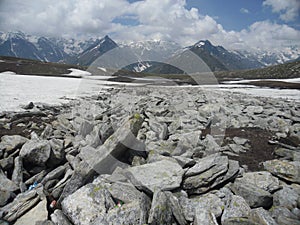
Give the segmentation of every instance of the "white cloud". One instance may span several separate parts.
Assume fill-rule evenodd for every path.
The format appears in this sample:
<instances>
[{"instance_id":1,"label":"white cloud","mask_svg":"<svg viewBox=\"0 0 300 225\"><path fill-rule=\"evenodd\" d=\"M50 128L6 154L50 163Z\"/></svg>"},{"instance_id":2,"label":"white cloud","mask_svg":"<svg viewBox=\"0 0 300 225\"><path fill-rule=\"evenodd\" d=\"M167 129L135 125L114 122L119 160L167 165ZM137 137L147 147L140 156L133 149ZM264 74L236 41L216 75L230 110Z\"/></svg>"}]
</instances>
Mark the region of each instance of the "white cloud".
<instances>
[{"instance_id":1,"label":"white cloud","mask_svg":"<svg viewBox=\"0 0 300 225\"><path fill-rule=\"evenodd\" d=\"M281 19L286 22L295 20L299 15L300 7L300 1L298 0L265 0L263 3L264 6L269 6L271 7L273 12L275 13L279 13L280 15L280 19Z\"/></svg>"},{"instance_id":2,"label":"white cloud","mask_svg":"<svg viewBox=\"0 0 300 225\"><path fill-rule=\"evenodd\" d=\"M245 14L249 14L251 12L249 10L245 8L241 8L240 11L241 13Z\"/></svg>"},{"instance_id":3,"label":"white cloud","mask_svg":"<svg viewBox=\"0 0 300 225\"><path fill-rule=\"evenodd\" d=\"M109 34L117 41L131 40L136 41L142 40L157 39L172 40L179 43L184 46L193 44L201 39L206 39L230 49L237 48L259 47L264 48L279 48L288 43L297 43L300 47L300 31L285 25L281 25L267 21L256 22L249 27L241 31L228 31L212 17L208 15L204 15L196 8L186 9L186 0L147 0L130 3L125 0L71 0L57 1L39 0L39 2L32 0L0 0L0 30L21 30L28 33L43 35L62 36L67 36L74 37L75 35L92 36L96 35L100 37ZM127 18L136 20L138 25L126 25L114 22L122 19ZM12 16L13 12L18 12L16 13Z\"/></svg>"}]
</instances>

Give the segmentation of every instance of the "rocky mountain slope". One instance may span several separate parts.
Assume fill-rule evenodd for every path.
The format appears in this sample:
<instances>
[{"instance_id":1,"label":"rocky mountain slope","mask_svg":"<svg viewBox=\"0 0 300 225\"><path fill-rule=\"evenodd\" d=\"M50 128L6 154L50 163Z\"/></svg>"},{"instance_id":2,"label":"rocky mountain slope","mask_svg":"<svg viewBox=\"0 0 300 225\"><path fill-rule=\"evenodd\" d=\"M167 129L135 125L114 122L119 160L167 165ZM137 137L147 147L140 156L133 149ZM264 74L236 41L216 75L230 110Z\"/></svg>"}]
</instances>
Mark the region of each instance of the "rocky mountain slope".
<instances>
[{"instance_id":1,"label":"rocky mountain slope","mask_svg":"<svg viewBox=\"0 0 300 225\"><path fill-rule=\"evenodd\" d=\"M8 112L0 114L0 194L0 223L5 224L66 224L71 225L126 224L213 224L217 225L238 224L299 224L300 197L299 174L300 167L299 108L295 102L252 97L235 93L217 92L197 88L159 87L157 86L102 89L98 95L83 99L65 106L56 107L28 105L25 111L17 113Z\"/></svg>"}]
</instances>

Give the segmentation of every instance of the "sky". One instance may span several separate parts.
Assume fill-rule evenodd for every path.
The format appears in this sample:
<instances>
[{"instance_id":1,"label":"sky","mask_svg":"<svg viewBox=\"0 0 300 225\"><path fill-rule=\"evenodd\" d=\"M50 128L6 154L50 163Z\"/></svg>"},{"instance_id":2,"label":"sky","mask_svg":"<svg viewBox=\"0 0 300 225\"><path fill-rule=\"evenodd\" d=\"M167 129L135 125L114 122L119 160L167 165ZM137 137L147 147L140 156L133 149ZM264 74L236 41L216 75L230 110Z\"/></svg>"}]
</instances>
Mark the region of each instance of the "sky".
<instances>
[{"instance_id":1,"label":"sky","mask_svg":"<svg viewBox=\"0 0 300 225\"><path fill-rule=\"evenodd\" d=\"M169 0L61 0L57 1L43 0L0 0L0 31L15 31L19 30L29 34L71 38L101 37L108 35L116 41L139 41L156 39L174 41L184 46L189 46L200 40L209 40L216 45L221 45L229 49L247 49L251 48L272 49L278 49L293 45L300 45L300 0Z\"/></svg>"}]
</instances>

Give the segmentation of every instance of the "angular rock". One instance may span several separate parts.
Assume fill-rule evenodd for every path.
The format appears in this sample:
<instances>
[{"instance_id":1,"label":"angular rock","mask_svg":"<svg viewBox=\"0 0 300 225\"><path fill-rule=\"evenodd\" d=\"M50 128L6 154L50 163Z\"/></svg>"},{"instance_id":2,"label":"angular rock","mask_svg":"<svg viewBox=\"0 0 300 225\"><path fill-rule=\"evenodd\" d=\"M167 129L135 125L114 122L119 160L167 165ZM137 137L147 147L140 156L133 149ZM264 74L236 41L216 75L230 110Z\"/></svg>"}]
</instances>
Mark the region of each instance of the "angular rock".
<instances>
[{"instance_id":1,"label":"angular rock","mask_svg":"<svg viewBox=\"0 0 300 225\"><path fill-rule=\"evenodd\" d=\"M288 181L300 184L300 161L289 162L284 160L278 160L277 159L273 160L267 161L263 163L265 169L267 170L276 176L277 176Z\"/></svg>"},{"instance_id":2,"label":"angular rock","mask_svg":"<svg viewBox=\"0 0 300 225\"><path fill-rule=\"evenodd\" d=\"M6 176L2 171L0 168L0 190L6 191L13 192L19 189L18 185L16 185L13 181L9 180Z\"/></svg>"},{"instance_id":3,"label":"angular rock","mask_svg":"<svg viewBox=\"0 0 300 225\"><path fill-rule=\"evenodd\" d=\"M42 201L36 205L36 206L26 213L21 217L13 224L17 225L30 225L47 220L48 216L47 206L47 202L48 201L44 200Z\"/></svg>"},{"instance_id":4,"label":"angular rock","mask_svg":"<svg viewBox=\"0 0 300 225\"><path fill-rule=\"evenodd\" d=\"M108 212L105 216L101 216L97 218L93 224L93 225L97 225L101 224L102 225L119 224L134 225L138 224L142 225L143 224L147 224L148 215L149 209L150 211L151 202L149 198L145 195L142 195L140 199L127 204L125 204L120 207L116 207L113 209L108 211Z\"/></svg>"},{"instance_id":5,"label":"angular rock","mask_svg":"<svg viewBox=\"0 0 300 225\"><path fill-rule=\"evenodd\" d=\"M292 209L297 207L297 201L299 196L297 192L293 189L288 186L284 186L283 189L280 190L274 193L273 198L274 196L274 206L281 206L289 209L292 210Z\"/></svg>"},{"instance_id":6,"label":"angular rock","mask_svg":"<svg viewBox=\"0 0 300 225\"><path fill-rule=\"evenodd\" d=\"M23 158L23 162L27 164L34 165L38 166L45 167L45 165L50 156L51 147L50 146L49 142L44 140L29 140L31 141L27 141L22 147L20 152L20 156Z\"/></svg>"},{"instance_id":7,"label":"angular rock","mask_svg":"<svg viewBox=\"0 0 300 225\"><path fill-rule=\"evenodd\" d=\"M2 168L2 169L7 171L8 170L12 169L14 165L14 159L13 157L10 157L2 159L0 161L0 168Z\"/></svg>"},{"instance_id":8,"label":"angular rock","mask_svg":"<svg viewBox=\"0 0 300 225\"><path fill-rule=\"evenodd\" d=\"M40 201L40 197L38 195L36 189L31 191L19 194L12 202L6 205L2 208L0 210L0 216L2 211L3 214L3 219L9 222L10 222L14 221L25 213L34 206Z\"/></svg>"},{"instance_id":9,"label":"angular rock","mask_svg":"<svg viewBox=\"0 0 300 225\"><path fill-rule=\"evenodd\" d=\"M20 187L23 182L23 165L22 158L18 156L18 157L15 158L14 163L15 161L14 166L14 168L12 176L12 181Z\"/></svg>"},{"instance_id":10,"label":"angular rock","mask_svg":"<svg viewBox=\"0 0 300 225\"><path fill-rule=\"evenodd\" d=\"M11 197L12 196L12 192L11 192L7 190L1 190L0 188L0 207L5 206L3 205L7 205L6 204Z\"/></svg>"},{"instance_id":11,"label":"angular rock","mask_svg":"<svg viewBox=\"0 0 300 225\"><path fill-rule=\"evenodd\" d=\"M28 139L19 135L5 135L1 137L0 148L0 150L4 150L5 151L9 154L16 149L22 147L23 144L28 141Z\"/></svg>"},{"instance_id":12,"label":"angular rock","mask_svg":"<svg viewBox=\"0 0 300 225\"><path fill-rule=\"evenodd\" d=\"M188 169L186 173L185 172L185 177L188 177L197 175L207 171L212 168L215 167L221 167L222 165L223 164L228 165L228 159L226 156L222 156L218 153L214 153L216 154L213 154L198 160L197 162L192 168Z\"/></svg>"},{"instance_id":13,"label":"angular rock","mask_svg":"<svg viewBox=\"0 0 300 225\"><path fill-rule=\"evenodd\" d=\"M170 156L172 154L176 147L176 143L169 140L158 140L160 141L150 142L148 143L146 147L147 152L151 152L153 151L161 155L168 156Z\"/></svg>"},{"instance_id":14,"label":"angular rock","mask_svg":"<svg viewBox=\"0 0 300 225\"><path fill-rule=\"evenodd\" d=\"M183 185L184 189L196 189L200 187L204 187L209 185L214 180L218 177L224 174L228 171L228 157L226 156L221 156L217 154L214 154L214 155L203 158L194 166L187 171L185 175L187 177L184 181Z\"/></svg>"},{"instance_id":15,"label":"angular rock","mask_svg":"<svg viewBox=\"0 0 300 225\"><path fill-rule=\"evenodd\" d=\"M151 224L155 225L166 224L171 224L174 222L172 212L172 210L168 203L168 199L165 193L159 190L157 191L155 191L153 195L153 198L149 215L148 223Z\"/></svg>"},{"instance_id":16,"label":"angular rock","mask_svg":"<svg viewBox=\"0 0 300 225\"><path fill-rule=\"evenodd\" d=\"M226 224L227 220L233 218L248 217L251 210L251 208L250 207L242 197L235 195L233 195L230 200L226 205L224 211L224 212L221 218L222 224Z\"/></svg>"},{"instance_id":17,"label":"angular rock","mask_svg":"<svg viewBox=\"0 0 300 225\"><path fill-rule=\"evenodd\" d=\"M63 199L72 194L77 190L83 186L86 182L86 178L81 174L77 172L74 172L72 176L65 186L61 195L59 199L58 200L58 206L63 200Z\"/></svg>"},{"instance_id":18,"label":"angular rock","mask_svg":"<svg viewBox=\"0 0 300 225\"><path fill-rule=\"evenodd\" d=\"M213 136L209 135L207 135L205 139L201 142L204 147L205 145L205 154L208 155L209 155L220 152L221 148L219 144L216 141Z\"/></svg>"},{"instance_id":19,"label":"angular rock","mask_svg":"<svg viewBox=\"0 0 300 225\"><path fill-rule=\"evenodd\" d=\"M233 140L235 144L240 145L246 145L244 144L251 142L247 139L238 137L234 137Z\"/></svg>"},{"instance_id":20,"label":"angular rock","mask_svg":"<svg viewBox=\"0 0 300 225\"><path fill-rule=\"evenodd\" d=\"M51 147L51 151L50 156L48 161L48 165L51 167L54 167L60 164L65 158L65 151L63 150L64 146L64 144L63 140L52 138L49 142Z\"/></svg>"},{"instance_id":21,"label":"angular rock","mask_svg":"<svg viewBox=\"0 0 300 225\"><path fill-rule=\"evenodd\" d=\"M81 135L85 138L87 135L91 133L94 127L93 123L89 122L91 121L83 120L81 124L80 123L79 134Z\"/></svg>"},{"instance_id":22,"label":"angular rock","mask_svg":"<svg viewBox=\"0 0 300 225\"><path fill-rule=\"evenodd\" d=\"M278 156L282 157L287 160L298 161L300 161L300 152L295 151L283 148L278 148L276 149L275 149L274 153Z\"/></svg>"},{"instance_id":23,"label":"angular rock","mask_svg":"<svg viewBox=\"0 0 300 225\"><path fill-rule=\"evenodd\" d=\"M46 182L50 180L57 179L61 178L65 172L66 169L65 166L60 166L50 172L42 179L41 183L42 183L44 186Z\"/></svg>"},{"instance_id":24,"label":"angular rock","mask_svg":"<svg viewBox=\"0 0 300 225\"><path fill-rule=\"evenodd\" d=\"M135 114L135 115L124 122L121 127L116 130L114 134L113 134L107 139L103 145L96 149L88 147L81 149L80 156L89 166L99 174L108 173L112 173L115 168L122 163L120 160L128 160L128 155L134 154L143 156L145 148L144 144L136 139L136 136L141 126L143 119L139 114Z\"/></svg>"},{"instance_id":25,"label":"angular rock","mask_svg":"<svg viewBox=\"0 0 300 225\"><path fill-rule=\"evenodd\" d=\"M201 210L197 209L196 210L194 222L193 224L196 225L218 225L215 215L208 210L204 209L206 208L201 208Z\"/></svg>"},{"instance_id":26,"label":"angular rock","mask_svg":"<svg viewBox=\"0 0 300 225\"><path fill-rule=\"evenodd\" d=\"M195 165L196 163L197 162L193 159L188 158L181 156L173 156L173 157L179 164L182 168L190 167Z\"/></svg>"},{"instance_id":27,"label":"angular rock","mask_svg":"<svg viewBox=\"0 0 300 225\"><path fill-rule=\"evenodd\" d=\"M298 225L300 224L299 219L296 215L294 215L291 211L284 207L278 206L280 207L274 207L270 210L272 214L272 216L276 221L279 225L289 225L293 224L294 225Z\"/></svg>"},{"instance_id":28,"label":"angular rock","mask_svg":"<svg viewBox=\"0 0 300 225\"><path fill-rule=\"evenodd\" d=\"M277 225L276 221L273 219L270 213L262 208L258 208L251 210L249 218L254 222L255 222L259 224L270 225Z\"/></svg>"},{"instance_id":29,"label":"angular rock","mask_svg":"<svg viewBox=\"0 0 300 225\"><path fill-rule=\"evenodd\" d=\"M115 204L109 192L100 185L96 185L91 183L84 186L75 192L64 199L61 204L62 206L62 210L67 217L71 220L71 222L77 225L87 225L92 224L100 215L105 215L108 210L114 208Z\"/></svg>"},{"instance_id":30,"label":"angular rock","mask_svg":"<svg viewBox=\"0 0 300 225\"><path fill-rule=\"evenodd\" d=\"M149 193L153 193L156 189L159 190L173 190L180 187L181 182L184 171L178 163L168 160L164 160L156 162L147 164L140 166L133 167L126 169L124 173L137 188L145 191Z\"/></svg>"},{"instance_id":31,"label":"angular rock","mask_svg":"<svg viewBox=\"0 0 300 225\"><path fill-rule=\"evenodd\" d=\"M228 145L230 150L234 153L239 154L241 153L246 152L245 149L246 148L240 145L234 144L230 144Z\"/></svg>"},{"instance_id":32,"label":"angular rock","mask_svg":"<svg viewBox=\"0 0 300 225\"><path fill-rule=\"evenodd\" d=\"M223 222L222 225L224 224L225 225L262 225L257 223L256 223L250 219L242 217L236 217L234 218L230 218Z\"/></svg>"},{"instance_id":33,"label":"angular rock","mask_svg":"<svg viewBox=\"0 0 300 225\"><path fill-rule=\"evenodd\" d=\"M272 206L273 202L273 196L268 192L253 185L253 184L241 182L239 179L236 179L234 183L230 187L231 189L235 194L240 196L244 198L249 205L250 207L255 208L261 207L266 208L268 208Z\"/></svg>"},{"instance_id":34,"label":"angular rock","mask_svg":"<svg viewBox=\"0 0 300 225\"><path fill-rule=\"evenodd\" d=\"M273 176L272 175L270 172L264 171L261 171L257 172L252 172L244 173L242 177L240 178L238 178L238 180L246 185L248 184L252 184L263 190L268 191L272 193L280 188L280 184L278 178Z\"/></svg>"},{"instance_id":35,"label":"angular rock","mask_svg":"<svg viewBox=\"0 0 300 225\"><path fill-rule=\"evenodd\" d=\"M51 213L51 219L54 223L56 225L72 225L70 221L68 219L63 213L62 211L57 209L57 211L56 209L52 215Z\"/></svg>"},{"instance_id":36,"label":"angular rock","mask_svg":"<svg viewBox=\"0 0 300 225\"><path fill-rule=\"evenodd\" d=\"M128 183L116 182L117 183L113 183L108 189L114 199L120 200L125 203L129 203L133 201L139 200L141 196L143 193L137 190L133 185Z\"/></svg>"},{"instance_id":37,"label":"angular rock","mask_svg":"<svg viewBox=\"0 0 300 225\"><path fill-rule=\"evenodd\" d=\"M248 113L246 114L248 115L255 114L259 114L263 113L263 109L264 110L262 106L248 106L245 110L244 108L244 112Z\"/></svg>"},{"instance_id":38,"label":"angular rock","mask_svg":"<svg viewBox=\"0 0 300 225\"><path fill-rule=\"evenodd\" d=\"M168 128L166 124L164 123L160 123L154 120L150 119L149 121L149 125L150 129L156 133L157 140L165 140L167 136Z\"/></svg>"},{"instance_id":39,"label":"angular rock","mask_svg":"<svg viewBox=\"0 0 300 225\"><path fill-rule=\"evenodd\" d=\"M178 198L171 193L172 192L166 191L165 193L168 199L168 205L171 207L172 213L174 217L179 225L184 225L186 224L186 220L184 216L182 211L182 207L180 206Z\"/></svg>"},{"instance_id":40,"label":"angular rock","mask_svg":"<svg viewBox=\"0 0 300 225\"><path fill-rule=\"evenodd\" d=\"M237 161L232 160L228 160L228 169L226 173L218 177L210 183L208 185L199 187L195 189L192 189L188 190L189 194L201 194L206 192L216 187L224 184L227 182L228 182L237 176L239 171L239 162Z\"/></svg>"}]
</instances>

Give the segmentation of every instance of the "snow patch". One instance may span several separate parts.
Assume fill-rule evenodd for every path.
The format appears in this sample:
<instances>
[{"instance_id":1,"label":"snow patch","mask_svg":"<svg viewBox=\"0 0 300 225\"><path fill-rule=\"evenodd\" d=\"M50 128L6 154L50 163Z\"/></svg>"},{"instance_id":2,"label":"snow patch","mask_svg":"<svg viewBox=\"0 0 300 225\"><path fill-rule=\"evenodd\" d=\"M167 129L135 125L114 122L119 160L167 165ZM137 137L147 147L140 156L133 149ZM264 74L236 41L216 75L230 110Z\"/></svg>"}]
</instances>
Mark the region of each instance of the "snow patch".
<instances>
[{"instance_id":1,"label":"snow patch","mask_svg":"<svg viewBox=\"0 0 300 225\"><path fill-rule=\"evenodd\" d=\"M107 69L102 67L96 67L99 69L105 72L107 72Z\"/></svg>"},{"instance_id":2,"label":"snow patch","mask_svg":"<svg viewBox=\"0 0 300 225\"><path fill-rule=\"evenodd\" d=\"M82 76L89 76L92 74L89 72L77 69L71 68L67 70L72 71L68 74L64 74L66 75L79 76L79 77Z\"/></svg>"},{"instance_id":3,"label":"snow patch","mask_svg":"<svg viewBox=\"0 0 300 225\"><path fill-rule=\"evenodd\" d=\"M4 60L0 60L0 63L4 63L5 61Z\"/></svg>"},{"instance_id":4,"label":"snow patch","mask_svg":"<svg viewBox=\"0 0 300 225\"><path fill-rule=\"evenodd\" d=\"M6 72L1 72L0 75L16 75L16 73L11 71L4 71Z\"/></svg>"}]
</instances>

